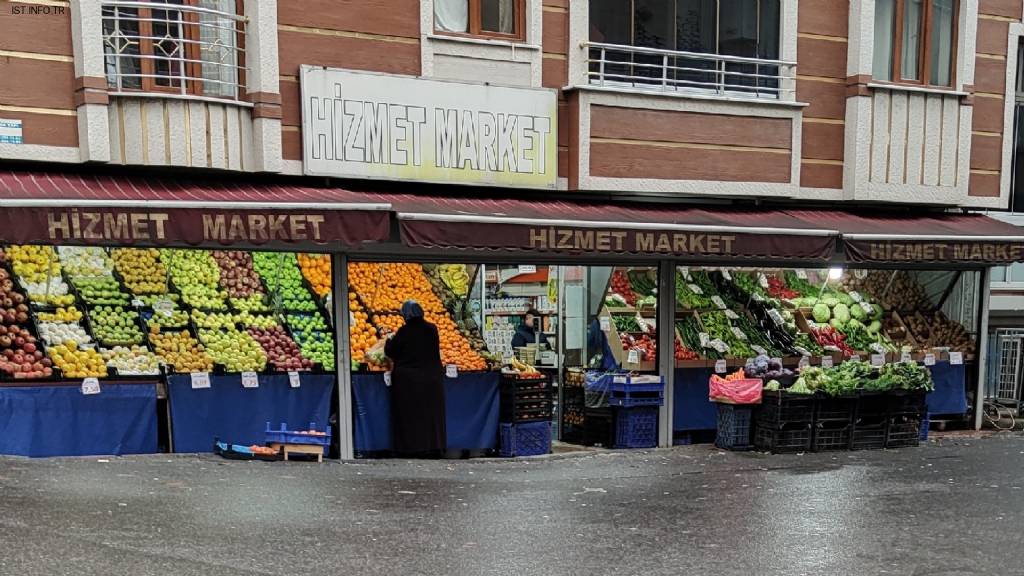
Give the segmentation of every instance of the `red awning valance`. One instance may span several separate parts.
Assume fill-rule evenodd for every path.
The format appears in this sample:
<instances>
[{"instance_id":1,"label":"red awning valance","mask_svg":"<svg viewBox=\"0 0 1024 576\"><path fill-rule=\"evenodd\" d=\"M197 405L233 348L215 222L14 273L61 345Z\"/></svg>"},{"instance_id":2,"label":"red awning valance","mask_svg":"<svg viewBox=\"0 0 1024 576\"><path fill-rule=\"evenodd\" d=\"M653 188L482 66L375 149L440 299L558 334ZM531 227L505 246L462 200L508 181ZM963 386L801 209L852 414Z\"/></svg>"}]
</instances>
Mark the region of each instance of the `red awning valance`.
<instances>
[{"instance_id":1,"label":"red awning valance","mask_svg":"<svg viewBox=\"0 0 1024 576\"><path fill-rule=\"evenodd\" d=\"M390 205L365 201L365 196L345 190L237 183L202 183L150 178L118 177L24 171L1 171L0 176L0 243L63 243L109 245L121 244L215 246L306 243L351 245L387 240L389 233Z\"/></svg>"}]
</instances>

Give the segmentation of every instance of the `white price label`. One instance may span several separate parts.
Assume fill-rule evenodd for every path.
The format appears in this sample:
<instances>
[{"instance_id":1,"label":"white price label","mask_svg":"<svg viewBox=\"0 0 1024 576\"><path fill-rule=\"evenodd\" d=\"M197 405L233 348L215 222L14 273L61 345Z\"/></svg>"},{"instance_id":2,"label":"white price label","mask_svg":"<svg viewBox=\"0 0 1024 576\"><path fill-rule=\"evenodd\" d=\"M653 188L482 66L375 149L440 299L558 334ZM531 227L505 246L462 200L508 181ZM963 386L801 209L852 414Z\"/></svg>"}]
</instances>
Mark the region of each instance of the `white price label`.
<instances>
[{"instance_id":1,"label":"white price label","mask_svg":"<svg viewBox=\"0 0 1024 576\"><path fill-rule=\"evenodd\" d=\"M392 382L392 375L390 371L386 371L383 376L384 378L384 382L386 386L391 386Z\"/></svg>"},{"instance_id":2,"label":"white price label","mask_svg":"<svg viewBox=\"0 0 1024 576\"><path fill-rule=\"evenodd\" d=\"M355 315L353 311L349 311L349 325L353 327L356 323Z\"/></svg>"},{"instance_id":3,"label":"white price label","mask_svg":"<svg viewBox=\"0 0 1024 576\"><path fill-rule=\"evenodd\" d=\"M767 351L767 350L760 346L756 345L752 345L751 348L754 351L759 355L766 355Z\"/></svg>"},{"instance_id":4,"label":"white price label","mask_svg":"<svg viewBox=\"0 0 1024 576\"><path fill-rule=\"evenodd\" d=\"M732 277L730 271L725 268L721 268L721 273L723 277L726 281L732 281Z\"/></svg>"},{"instance_id":5,"label":"white price label","mask_svg":"<svg viewBox=\"0 0 1024 576\"><path fill-rule=\"evenodd\" d=\"M92 377L90 378L85 378L82 382L81 387L81 391L83 395L93 395L100 394L101 390L99 380L96 378Z\"/></svg>"},{"instance_id":6,"label":"white price label","mask_svg":"<svg viewBox=\"0 0 1024 576\"><path fill-rule=\"evenodd\" d=\"M934 366L936 363L936 358L934 354L930 353L925 355L924 360L924 364L927 366Z\"/></svg>"},{"instance_id":7,"label":"white price label","mask_svg":"<svg viewBox=\"0 0 1024 576\"><path fill-rule=\"evenodd\" d=\"M191 385L192 389L207 389L211 387L209 372L197 372L190 374Z\"/></svg>"},{"instance_id":8,"label":"white price label","mask_svg":"<svg viewBox=\"0 0 1024 576\"><path fill-rule=\"evenodd\" d=\"M139 308L140 307L144 306L144 302L141 299L137 298L133 298L131 303L133 307Z\"/></svg>"},{"instance_id":9,"label":"white price label","mask_svg":"<svg viewBox=\"0 0 1024 576\"><path fill-rule=\"evenodd\" d=\"M832 356L825 355L821 359L821 368L832 368L834 364Z\"/></svg>"},{"instance_id":10,"label":"white price label","mask_svg":"<svg viewBox=\"0 0 1024 576\"><path fill-rule=\"evenodd\" d=\"M850 297L854 302L858 303L862 302L862 298L860 294L856 291L852 291L848 293Z\"/></svg>"},{"instance_id":11,"label":"white price label","mask_svg":"<svg viewBox=\"0 0 1024 576\"><path fill-rule=\"evenodd\" d=\"M950 352L949 355L950 365L959 365L963 364L963 356L962 352Z\"/></svg>"},{"instance_id":12,"label":"white price label","mask_svg":"<svg viewBox=\"0 0 1024 576\"><path fill-rule=\"evenodd\" d=\"M850 361L854 362L858 362L862 360L858 354L854 354L850 356Z\"/></svg>"},{"instance_id":13,"label":"white price label","mask_svg":"<svg viewBox=\"0 0 1024 576\"><path fill-rule=\"evenodd\" d=\"M174 304L171 300L164 298L154 301L153 307L154 311L162 314L167 317L171 317L175 308Z\"/></svg>"},{"instance_id":14,"label":"white price label","mask_svg":"<svg viewBox=\"0 0 1024 576\"><path fill-rule=\"evenodd\" d=\"M718 359L715 364L715 372L719 374L723 374L727 372L727 362L723 359Z\"/></svg>"},{"instance_id":15,"label":"white price label","mask_svg":"<svg viewBox=\"0 0 1024 576\"><path fill-rule=\"evenodd\" d=\"M518 265L518 272L521 274L531 274L536 273L536 265Z\"/></svg>"},{"instance_id":16,"label":"white price label","mask_svg":"<svg viewBox=\"0 0 1024 576\"><path fill-rule=\"evenodd\" d=\"M874 310L872 305L866 302L860 302L859 305L865 313L869 315L873 315L874 314Z\"/></svg>"},{"instance_id":17,"label":"white price label","mask_svg":"<svg viewBox=\"0 0 1024 576\"><path fill-rule=\"evenodd\" d=\"M700 286L699 286L695 284L688 284L688 287L690 291L697 295L703 295L703 291Z\"/></svg>"},{"instance_id":18,"label":"white price label","mask_svg":"<svg viewBox=\"0 0 1024 576\"><path fill-rule=\"evenodd\" d=\"M259 388L258 374L255 372L248 371L250 372L241 372L241 383L244 388Z\"/></svg>"},{"instance_id":19,"label":"white price label","mask_svg":"<svg viewBox=\"0 0 1024 576\"><path fill-rule=\"evenodd\" d=\"M810 359L806 356L801 356L798 366L801 370L810 366Z\"/></svg>"},{"instance_id":20,"label":"white price label","mask_svg":"<svg viewBox=\"0 0 1024 576\"><path fill-rule=\"evenodd\" d=\"M711 347L720 353L725 353L729 351L729 347L726 343L719 339L714 339L709 343Z\"/></svg>"},{"instance_id":21,"label":"white price label","mask_svg":"<svg viewBox=\"0 0 1024 576\"><path fill-rule=\"evenodd\" d=\"M633 364L637 364L640 362L640 358L639 351L635 349L631 349L628 353L627 359L627 363Z\"/></svg>"},{"instance_id":22,"label":"white price label","mask_svg":"<svg viewBox=\"0 0 1024 576\"><path fill-rule=\"evenodd\" d=\"M781 326L785 324L785 321L780 312L774 308L770 310L769 309L768 314L773 321L774 321L776 325Z\"/></svg>"},{"instance_id":23,"label":"white price label","mask_svg":"<svg viewBox=\"0 0 1024 576\"><path fill-rule=\"evenodd\" d=\"M900 362L903 363L913 363L913 361L912 356L910 352L903 352L901 353Z\"/></svg>"},{"instance_id":24,"label":"white price label","mask_svg":"<svg viewBox=\"0 0 1024 576\"><path fill-rule=\"evenodd\" d=\"M741 329L736 327L732 327L731 330L734 336L741 340L748 340L747 336Z\"/></svg>"},{"instance_id":25,"label":"white price label","mask_svg":"<svg viewBox=\"0 0 1024 576\"><path fill-rule=\"evenodd\" d=\"M610 331L611 323L609 317L601 317L599 321L600 323L600 329L605 332Z\"/></svg>"},{"instance_id":26,"label":"white price label","mask_svg":"<svg viewBox=\"0 0 1024 576\"><path fill-rule=\"evenodd\" d=\"M445 376L449 378L458 378L458 370L456 364L448 364L445 368Z\"/></svg>"},{"instance_id":27,"label":"white price label","mask_svg":"<svg viewBox=\"0 0 1024 576\"><path fill-rule=\"evenodd\" d=\"M705 348L709 347L710 340L710 334L701 332L699 334L699 338L701 346Z\"/></svg>"},{"instance_id":28,"label":"white price label","mask_svg":"<svg viewBox=\"0 0 1024 576\"><path fill-rule=\"evenodd\" d=\"M795 272L797 278L803 280L807 280L808 276L805 270L801 269L797 269Z\"/></svg>"},{"instance_id":29,"label":"white price label","mask_svg":"<svg viewBox=\"0 0 1024 576\"><path fill-rule=\"evenodd\" d=\"M296 371L289 371L288 374L289 384L291 388L299 388L301 384L300 374Z\"/></svg>"},{"instance_id":30,"label":"white price label","mask_svg":"<svg viewBox=\"0 0 1024 576\"><path fill-rule=\"evenodd\" d=\"M735 320L739 318L739 316L737 313L730 309L725 309L724 313L727 318L731 320Z\"/></svg>"},{"instance_id":31,"label":"white price label","mask_svg":"<svg viewBox=\"0 0 1024 576\"><path fill-rule=\"evenodd\" d=\"M720 296L716 295L711 298L712 302L717 308L724 311L727 307L725 303Z\"/></svg>"},{"instance_id":32,"label":"white price label","mask_svg":"<svg viewBox=\"0 0 1024 576\"><path fill-rule=\"evenodd\" d=\"M875 343L871 343L870 346L871 350L878 354L883 354L885 353L885 349L881 344Z\"/></svg>"},{"instance_id":33,"label":"white price label","mask_svg":"<svg viewBox=\"0 0 1024 576\"><path fill-rule=\"evenodd\" d=\"M767 277L762 273L760 273L758 279L759 285L763 288L767 289L768 287L769 289L769 283Z\"/></svg>"},{"instance_id":34,"label":"white price label","mask_svg":"<svg viewBox=\"0 0 1024 576\"><path fill-rule=\"evenodd\" d=\"M885 365L885 356L882 354L871 354L871 365L877 367Z\"/></svg>"}]
</instances>

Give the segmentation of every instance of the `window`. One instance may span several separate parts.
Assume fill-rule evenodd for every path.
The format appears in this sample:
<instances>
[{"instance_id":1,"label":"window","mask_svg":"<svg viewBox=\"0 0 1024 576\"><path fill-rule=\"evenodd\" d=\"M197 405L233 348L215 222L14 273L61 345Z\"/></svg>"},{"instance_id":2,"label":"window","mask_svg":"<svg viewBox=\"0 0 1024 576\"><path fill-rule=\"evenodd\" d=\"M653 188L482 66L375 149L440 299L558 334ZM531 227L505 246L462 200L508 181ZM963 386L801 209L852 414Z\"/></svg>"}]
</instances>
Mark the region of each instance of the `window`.
<instances>
[{"instance_id":1,"label":"window","mask_svg":"<svg viewBox=\"0 0 1024 576\"><path fill-rule=\"evenodd\" d=\"M244 84L244 25L240 0L159 0L150 8L122 0L103 1L103 30L108 86L119 91L161 92L227 98L239 98L240 86Z\"/></svg>"},{"instance_id":2,"label":"window","mask_svg":"<svg viewBox=\"0 0 1024 576\"><path fill-rule=\"evenodd\" d=\"M694 53L698 55L730 56L775 61L779 60L781 0L590 0L590 39L593 43ZM761 64L713 57L689 56L673 56L651 51L591 47L591 77L598 73L604 81L635 83L656 83L681 88L777 93L779 85L779 65L772 63Z\"/></svg>"},{"instance_id":3,"label":"window","mask_svg":"<svg viewBox=\"0 0 1024 576\"><path fill-rule=\"evenodd\" d=\"M524 8L524 0L434 0L434 26L436 31L449 34L459 34L515 40L525 40L523 16Z\"/></svg>"},{"instance_id":4,"label":"window","mask_svg":"<svg viewBox=\"0 0 1024 576\"><path fill-rule=\"evenodd\" d=\"M952 85L954 78L953 69L959 8L959 0L875 0L875 50L873 62L873 75L875 80L917 83L945 87Z\"/></svg>"}]
</instances>

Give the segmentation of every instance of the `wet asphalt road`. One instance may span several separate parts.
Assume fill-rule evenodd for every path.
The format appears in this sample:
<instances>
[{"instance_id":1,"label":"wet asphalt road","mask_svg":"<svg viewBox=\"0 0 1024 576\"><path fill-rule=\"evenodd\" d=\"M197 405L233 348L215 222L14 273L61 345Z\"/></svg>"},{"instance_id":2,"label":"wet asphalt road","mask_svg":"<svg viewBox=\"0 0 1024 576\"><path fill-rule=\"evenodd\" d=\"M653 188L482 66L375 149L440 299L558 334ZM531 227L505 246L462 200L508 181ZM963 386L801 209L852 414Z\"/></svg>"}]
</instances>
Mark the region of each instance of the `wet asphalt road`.
<instances>
[{"instance_id":1,"label":"wet asphalt road","mask_svg":"<svg viewBox=\"0 0 1024 576\"><path fill-rule=\"evenodd\" d=\"M229 462L205 456L163 456L36 460L0 458L0 575L171 575L180 576L401 574L508 575L680 574L693 575L909 575L1024 574L1024 435L1001 435L987 438L949 437L920 448L891 451L773 456L749 453L724 453L705 445L644 452L604 452L515 461L374 462L314 464Z\"/></svg>"}]
</instances>

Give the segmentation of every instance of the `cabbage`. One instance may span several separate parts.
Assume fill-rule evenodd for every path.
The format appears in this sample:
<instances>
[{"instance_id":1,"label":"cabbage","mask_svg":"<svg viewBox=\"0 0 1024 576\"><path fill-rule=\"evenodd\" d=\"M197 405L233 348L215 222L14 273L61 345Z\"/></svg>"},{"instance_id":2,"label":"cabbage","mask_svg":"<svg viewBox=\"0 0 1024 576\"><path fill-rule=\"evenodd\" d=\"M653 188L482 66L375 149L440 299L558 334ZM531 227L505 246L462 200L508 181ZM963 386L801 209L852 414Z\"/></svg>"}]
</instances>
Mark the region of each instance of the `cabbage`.
<instances>
[{"instance_id":1,"label":"cabbage","mask_svg":"<svg viewBox=\"0 0 1024 576\"><path fill-rule=\"evenodd\" d=\"M854 330L861 329L865 327L861 321L856 318L852 318L846 322L846 326L847 330Z\"/></svg>"},{"instance_id":2,"label":"cabbage","mask_svg":"<svg viewBox=\"0 0 1024 576\"><path fill-rule=\"evenodd\" d=\"M823 299L822 298L822 302L830 308L833 308L840 303L835 297L827 297Z\"/></svg>"},{"instance_id":3,"label":"cabbage","mask_svg":"<svg viewBox=\"0 0 1024 576\"><path fill-rule=\"evenodd\" d=\"M851 316L850 309L844 304L840 303L835 306L832 311L832 315L838 320L843 323L847 322Z\"/></svg>"},{"instance_id":4,"label":"cabbage","mask_svg":"<svg viewBox=\"0 0 1024 576\"><path fill-rule=\"evenodd\" d=\"M841 321L835 318L834 318L829 321L829 325L830 325L837 330L844 331L844 322Z\"/></svg>"},{"instance_id":5,"label":"cabbage","mask_svg":"<svg viewBox=\"0 0 1024 576\"><path fill-rule=\"evenodd\" d=\"M840 303L844 304L849 307L854 305L855 303L854 299L850 295L845 293L840 293L837 297Z\"/></svg>"},{"instance_id":6,"label":"cabbage","mask_svg":"<svg viewBox=\"0 0 1024 576\"><path fill-rule=\"evenodd\" d=\"M821 323L828 322L831 316L831 312L828 305L824 303L819 303L814 306L812 312L813 317L816 322Z\"/></svg>"},{"instance_id":7,"label":"cabbage","mask_svg":"<svg viewBox=\"0 0 1024 576\"><path fill-rule=\"evenodd\" d=\"M863 321L867 319L867 314L861 306L855 305L850 308L850 312L853 318L858 320Z\"/></svg>"},{"instance_id":8,"label":"cabbage","mask_svg":"<svg viewBox=\"0 0 1024 576\"><path fill-rule=\"evenodd\" d=\"M871 324L867 326L866 331L870 334L874 335L879 333L881 329L881 322L877 320L873 320Z\"/></svg>"}]
</instances>

